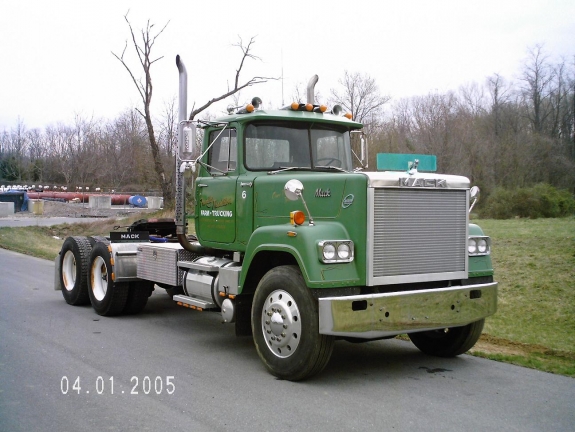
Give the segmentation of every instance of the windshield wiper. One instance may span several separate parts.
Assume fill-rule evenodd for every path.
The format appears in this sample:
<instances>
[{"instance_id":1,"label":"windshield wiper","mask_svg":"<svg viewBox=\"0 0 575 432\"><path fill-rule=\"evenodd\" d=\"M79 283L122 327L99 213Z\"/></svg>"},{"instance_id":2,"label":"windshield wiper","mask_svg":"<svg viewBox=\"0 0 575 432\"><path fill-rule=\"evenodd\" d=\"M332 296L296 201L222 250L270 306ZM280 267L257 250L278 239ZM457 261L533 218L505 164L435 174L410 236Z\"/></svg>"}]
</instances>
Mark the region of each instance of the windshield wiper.
<instances>
[{"instance_id":1,"label":"windshield wiper","mask_svg":"<svg viewBox=\"0 0 575 432\"><path fill-rule=\"evenodd\" d=\"M329 169L334 170L335 170L343 172L348 172L342 168L334 166L324 166L318 165L313 168Z\"/></svg>"},{"instance_id":2,"label":"windshield wiper","mask_svg":"<svg viewBox=\"0 0 575 432\"><path fill-rule=\"evenodd\" d=\"M292 170L303 170L310 171L313 169L310 167L281 167L280 165L279 169L273 171L269 171L268 174L270 175L275 174L281 172Z\"/></svg>"}]
</instances>

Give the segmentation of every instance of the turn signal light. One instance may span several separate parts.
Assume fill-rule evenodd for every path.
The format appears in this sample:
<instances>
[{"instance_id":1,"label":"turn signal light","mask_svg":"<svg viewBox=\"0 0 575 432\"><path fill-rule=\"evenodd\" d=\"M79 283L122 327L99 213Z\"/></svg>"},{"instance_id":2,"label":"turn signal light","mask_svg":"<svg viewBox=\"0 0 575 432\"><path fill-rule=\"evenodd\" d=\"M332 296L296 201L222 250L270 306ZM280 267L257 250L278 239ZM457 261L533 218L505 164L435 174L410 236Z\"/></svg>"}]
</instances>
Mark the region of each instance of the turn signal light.
<instances>
[{"instance_id":1,"label":"turn signal light","mask_svg":"<svg viewBox=\"0 0 575 432\"><path fill-rule=\"evenodd\" d=\"M351 120L352 119L352 115L351 113L347 113L343 116Z\"/></svg>"},{"instance_id":2,"label":"turn signal light","mask_svg":"<svg viewBox=\"0 0 575 432\"><path fill-rule=\"evenodd\" d=\"M290 223L293 225L302 225L305 221L305 214L301 211L297 210L299 211L294 211L290 212Z\"/></svg>"},{"instance_id":3,"label":"turn signal light","mask_svg":"<svg viewBox=\"0 0 575 432\"><path fill-rule=\"evenodd\" d=\"M305 109L308 111L312 111L313 109L313 104L308 103L305 105Z\"/></svg>"},{"instance_id":4,"label":"turn signal light","mask_svg":"<svg viewBox=\"0 0 575 432\"><path fill-rule=\"evenodd\" d=\"M292 102L291 107L292 110L298 110L299 106L299 103L295 102Z\"/></svg>"},{"instance_id":5,"label":"turn signal light","mask_svg":"<svg viewBox=\"0 0 575 432\"><path fill-rule=\"evenodd\" d=\"M254 107L252 104L248 104L246 107L246 111L249 113L253 112L255 108Z\"/></svg>"}]
</instances>

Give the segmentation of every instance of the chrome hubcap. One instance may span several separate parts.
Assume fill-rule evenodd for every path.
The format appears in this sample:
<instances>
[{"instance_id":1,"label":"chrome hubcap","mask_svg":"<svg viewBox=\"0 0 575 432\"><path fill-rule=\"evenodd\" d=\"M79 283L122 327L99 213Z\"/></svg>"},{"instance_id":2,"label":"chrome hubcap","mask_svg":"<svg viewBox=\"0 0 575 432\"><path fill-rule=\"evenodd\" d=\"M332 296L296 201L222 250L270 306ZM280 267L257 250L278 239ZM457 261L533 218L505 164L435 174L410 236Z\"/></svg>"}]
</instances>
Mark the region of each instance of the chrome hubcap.
<instances>
[{"instance_id":1,"label":"chrome hubcap","mask_svg":"<svg viewBox=\"0 0 575 432\"><path fill-rule=\"evenodd\" d=\"M106 295L108 284L108 276L106 264L102 257L98 256L94 260L92 264L91 279L92 285L92 289L94 296L98 301L102 301Z\"/></svg>"},{"instance_id":2,"label":"chrome hubcap","mask_svg":"<svg viewBox=\"0 0 575 432\"><path fill-rule=\"evenodd\" d=\"M282 358L286 358L292 355L296 350L299 344L301 335L301 323L299 310L295 301L291 295L283 290L274 290L266 299L262 312L262 331L268 347L275 356Z\"/></svg>"},{"instance_id":3,"label":"chrome hubcap","mask_svg":"<svg viewBox=\"0 0 575 432\"><path fill-rule=\"evenodd\" d=\"M68 291L70 291L74 288L76 275L76 261L73 252L69 250L65 254L62 263L62 276L64 288Z\"/></svg>"}]
</instances>

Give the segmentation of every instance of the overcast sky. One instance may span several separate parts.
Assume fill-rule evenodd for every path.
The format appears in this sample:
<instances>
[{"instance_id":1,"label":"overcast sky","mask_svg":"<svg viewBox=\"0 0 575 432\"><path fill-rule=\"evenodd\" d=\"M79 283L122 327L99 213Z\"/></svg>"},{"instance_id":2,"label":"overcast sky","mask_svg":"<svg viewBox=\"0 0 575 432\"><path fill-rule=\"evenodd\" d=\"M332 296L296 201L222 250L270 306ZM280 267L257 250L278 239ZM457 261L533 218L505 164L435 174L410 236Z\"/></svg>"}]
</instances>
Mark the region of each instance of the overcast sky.
<instances>
[{"instance_id":1,"label":"overcast sky","mask_svg":"<svg viewBox=\"0 0 575 432\"><path fill-rule=\"evenodd\" d=\"M471 82L483 83L488 76L496 72L511 80L517 77L528 48L540 43L553 60L565 55L571 63L575 54L575 0L480 0L415 0L393 1L381 0L245 1L99 0L1 0L0 5L0 131L12 129L20 117L28 129L61 122L71 124L76 114L86 117L112 119L125 110L140 105L138 93L125 70L110 52L121 53L130 34L124 18L126 11L135 31L142 29L149 18L157 30L169 21L167 28L157 40L153 54L164 57L152 67L154 88L153 109L158 115L166 102L177 95L178 80L174 57L180 53L189 73L189 108L195 103L199 105L224 92L232 82L241 54L233 45L241 36L245 42L256 35L253 51L262 61L249 61L243 72L244 80L256 75L281 77L283 68L283 100L289 104L296 85L306 83L315 72L320 78L316 88L326 98L346 71L366 73L375 78L381 91L395 99L437 91L443 92ZM282 106L282 80L242 91L242 102L256 95L264 99L264 109ZM132 47L128 45L127 58L140 74ZM211 111L217 115L227 102Z\"/></svg>"}]
</instances>

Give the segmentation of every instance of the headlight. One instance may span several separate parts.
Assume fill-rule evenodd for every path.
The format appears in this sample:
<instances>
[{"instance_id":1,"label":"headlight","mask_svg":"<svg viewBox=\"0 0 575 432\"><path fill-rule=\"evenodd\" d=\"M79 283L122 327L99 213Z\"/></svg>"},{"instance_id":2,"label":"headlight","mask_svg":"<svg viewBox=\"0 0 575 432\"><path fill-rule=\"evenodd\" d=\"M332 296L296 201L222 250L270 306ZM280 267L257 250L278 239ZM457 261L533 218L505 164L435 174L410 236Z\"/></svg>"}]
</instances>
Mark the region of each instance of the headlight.
<instances>
[{"instance_id":1,"label":"headlight","mask_svg":"<svg viewBox=\"0 0 575 432\"><path fill-rule=\"evenodd\" d=\"M474 237L469 237L468 242L468 256L473 256L490 255L490 238L485 236L486 237L480 236L472 236Z\"/></svg>"},{"instance_id":2,"label":"headlight","mask_svg":"<svg viewBox=\"0 0 575 432\"><path fill-rule=\"evenodd\" d=\"M351 251L348 243L340 243L337 249L337 252L339 259L346 260L350 257Z\"/></svg>"},{"instance_id":3,"label":"headlight","mask_svg":"<svg viewBox=\"0 0 575 432\"><path fill-rule=\"evenodd\" d=\"M336 250L334 245L330 243L328 243L324 245L323 250L323 256L325 260L332 260L334 259Z\"/></svg>"},{"instance_id":4,"label":"headlight","mask_svg":"<svg viewBox=\"0 0 575 432\"><path fill-rule=\"evenodd\" d=\"M468 241L468 253L472 255L476 253L477 251L477 242L475 239L471 238Z\"/></svg>"},{"instance_id":5,"label":"headlight","mask_svg":"<svg viewBox=\"0 0 575 432\"><path fill-rule=\"evenodd\" d=\"M320 261L324 263L337 263L352 262L354 258L354 243L350 240L327 240L318 242L318 256Z\"/></svg>"}]
</instances>

